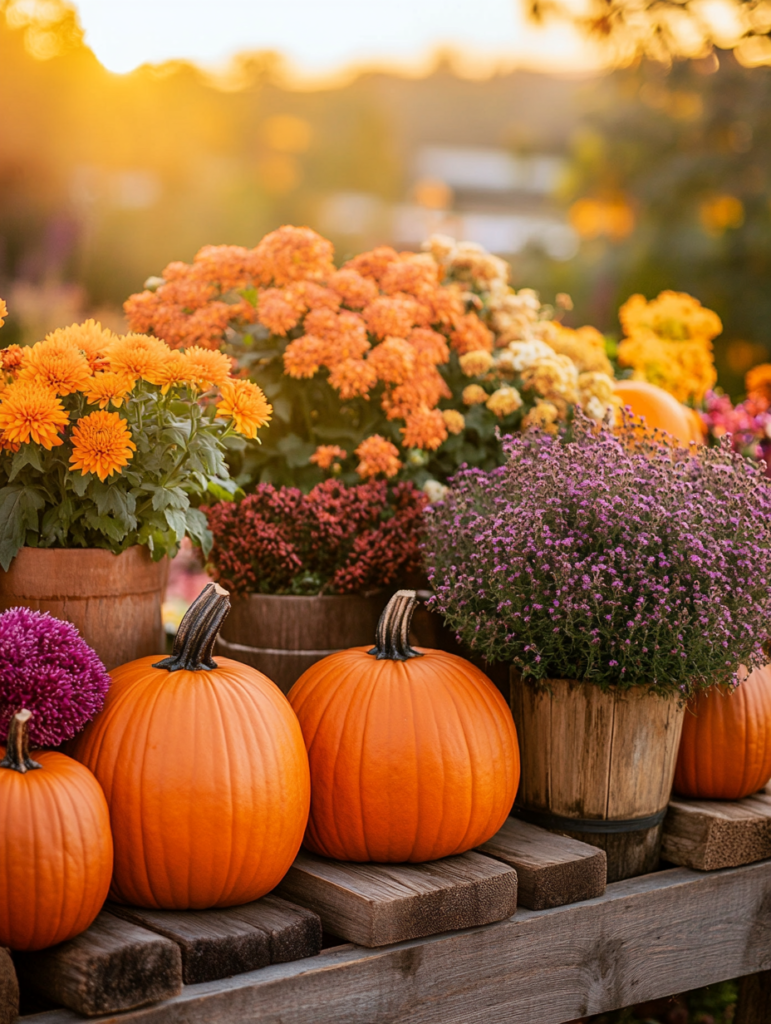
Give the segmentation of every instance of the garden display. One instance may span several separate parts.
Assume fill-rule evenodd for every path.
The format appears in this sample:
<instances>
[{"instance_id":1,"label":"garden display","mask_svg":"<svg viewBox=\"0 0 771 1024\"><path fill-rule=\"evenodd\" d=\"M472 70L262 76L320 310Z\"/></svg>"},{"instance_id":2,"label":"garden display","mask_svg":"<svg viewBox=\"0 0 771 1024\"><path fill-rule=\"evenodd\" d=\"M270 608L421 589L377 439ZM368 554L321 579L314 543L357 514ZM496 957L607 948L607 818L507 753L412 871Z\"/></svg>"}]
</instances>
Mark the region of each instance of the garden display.
<instances>
[{"instance_id":1,"label":"garden display","mask_svg":"<svg viewBox=\"0 0 771 1024\"><path fill-rule=\"evenodd\" d=\"M415 592L399 591L390 601L379 622L374 647L360 647L330 655L306 671L291 690L289 700L298 717L309 754L312 790L311 811L304 845L313 852L344 861L423 862L464 852L485 842L500 829L509 814L519 779L519 758L516 731L499 690L476 668L457 656L439 651L415 649L409 643L410 621L415 604Z\"/></svg>"}]
</instances>

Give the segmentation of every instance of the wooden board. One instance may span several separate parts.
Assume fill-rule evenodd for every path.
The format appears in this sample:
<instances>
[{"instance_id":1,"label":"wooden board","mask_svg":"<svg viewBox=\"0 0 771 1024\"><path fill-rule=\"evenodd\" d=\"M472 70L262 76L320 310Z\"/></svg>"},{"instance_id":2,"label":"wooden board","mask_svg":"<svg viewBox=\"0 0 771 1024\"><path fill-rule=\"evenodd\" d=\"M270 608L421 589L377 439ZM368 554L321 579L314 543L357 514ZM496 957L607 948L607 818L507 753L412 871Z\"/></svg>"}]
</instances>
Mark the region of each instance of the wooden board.
<instances>
[{"instance_id":1,"label":"wooden board","mask_svg":"<svg viewBox=\"0 0 771 1024\"><path fill-rule=\"evenodd\" d=\"M771 795L758 794L736 802L702 801L675 798L670 803L664 825L661 854L664 859L672 863L702 870L711 870L748 864L771 856Z\"/></svg>"},{"instance_id":2,"label":"wooden board","mask_svg":"<svg viewBox=\"0 0 771 1024\"><path fill-rule=\"evenodd\" d=\"M771 1019L771 970L744 977L739 987L739 994L733 1024L768 1024Z\"/></svg>"},{"instance_id":3,"label":"wooden board","mask_svg":"<svg viewBox=\"0 0 771 1024\"><path fill-rule=\"evenodd\" d=\"M182 967L179 947L164 937L117 918L103 911L88 930L75 938L47 950L15 954L16 968L22 985L35 995L89 1016L130 1009L172 997L182 991Z\"/></svg>"},{"instance_id":4,"label":"wooden board","mask_svg":"<svg viewBox=\"0 0 771 1024\"><path fill-rule=\"evenodd\" d=\"M336 862L301 852L276 892L318 913L326 931L367 947L381 946L407 939L486 924L511 916L516 908L517 874L508 865L473 852L425 864L360 864Z\"/></svg>"},{"instance_id":5,"label":"wooden board","mask_svg":"<svg viewBox=\"0 0 771 1024\"><path fill-rule=\"evenodd\" d=\"M496 858L516 869L518 880L517 903L535 911L598 897L605 891L607 867L605 851L565 836L558 835L510 817L499 832L489 841L479 848L480 852Z\"/></svg>"},{"instance_id":6,"label":"wooden board","mask_svg":"<svg viewBox=\"0 0 771 1024\"><path fill-rule=\"evenodd\" d=\"M13 962L7 949L0 947L0 1024L12 1024L19 1012L19 986Z\"/></svg>"},{"instance_id":7,"label":"wooden board","mask_svg":"<svg viewBox=\"0 0 771 1024\"><path fill-rule=\"evenodd\" d=\"M181 995L163 1004L126 1013L119 1024L333 1024L557 1024L771 968L771 861L709 874L676 868L610 885L602 898L538 912L520 908L514 917L490 926L414 940L374 951L350 946L334 948L312 959L268 967L227 980L186 987ZM76 1024L77 1016L61 1010L32 1017L24 1024Z\"/></svg>"},{"instance_id":8,"label":"wooden board","mask_svg":"<svg viewBox=\"0 0 771 1024\"><path fill-rule=\"evenodd\" d=\"M250 904L229 908L194 911L172 911L139 909L110 904L108 908L113 914L164 936L177 944L181 949L184 984L193 984L219 979L259 968L267 965L316 955L321 949L321 922L318 916L310 911L273 896L267 896Z\"/></svg>"}]
</instances>

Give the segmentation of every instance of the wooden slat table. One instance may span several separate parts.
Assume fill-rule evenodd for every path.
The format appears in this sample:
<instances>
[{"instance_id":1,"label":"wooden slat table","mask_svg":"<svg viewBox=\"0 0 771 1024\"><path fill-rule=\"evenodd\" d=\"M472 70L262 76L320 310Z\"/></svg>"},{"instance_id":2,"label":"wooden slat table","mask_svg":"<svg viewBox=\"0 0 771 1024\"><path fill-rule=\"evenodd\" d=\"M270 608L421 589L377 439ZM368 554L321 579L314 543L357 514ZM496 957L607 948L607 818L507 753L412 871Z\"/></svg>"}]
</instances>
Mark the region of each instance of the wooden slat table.
<instances>
[{"instance_id":1,"label":"wooden slat table","mask_svg":"<svg viewBox=\"0 0 771 1024\"><path fill-rule=\"evenodd\" d=\"M588 901L540 911L518 909L514 916L498 923L372 949L348 945L328 949L315 958L265 968L225 980L183 987L182 994L162 1003L110 1017L90 1019L138 1024L339 1024L560 1024L585 1015L611 1010L717 982L771 969L771 861L706 873L680 867L609 885L604 895ZM84 1019L69 1011L53 1011L25 1018L25 1024L76 1024Z\"/></svg>"}]
</instances>

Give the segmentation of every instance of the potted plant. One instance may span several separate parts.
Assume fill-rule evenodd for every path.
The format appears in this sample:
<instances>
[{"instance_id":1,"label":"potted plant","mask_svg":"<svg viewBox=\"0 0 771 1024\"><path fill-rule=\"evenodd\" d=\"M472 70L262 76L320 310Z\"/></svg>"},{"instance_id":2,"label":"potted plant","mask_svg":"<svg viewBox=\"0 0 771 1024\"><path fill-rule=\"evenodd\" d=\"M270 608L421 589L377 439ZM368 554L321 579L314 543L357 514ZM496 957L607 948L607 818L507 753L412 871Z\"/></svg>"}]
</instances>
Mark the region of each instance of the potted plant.
<instances>
[{"instance_id":1,"label":"potted plant","mask_svg":"<svg viewBox=\"0 0 771 1024\"><path fill-rule=\"evenodd\" d=\"M516 811L528 820L584 839L608 851L609 878L618 879L649 870L656 864L661 826L672 784L686 698L716 685L735 687L746 673L763 665L771 604L771 493L756 466L723 445L685 449L640 437L639 424L617 435L578 417L572 442L537 431L505 440L508 464L489 474L471 470L459 473L443 502L433 506L427 517L426 555L437 608L471 650L511 665L511 703L522 746L523 769Z\"/></svg>"},{"instance_id":2,"label":"potted plant","mask_svg":"<svg viewBox=\"0 0 771 1024\"><path fill-rule=\"evenodd\" d=\"M207 511L213 543L209 557L209 572L234 595L232 610L219 637L220 652L258 668L286 692L309 666L334 651L371 643L373 632L395 584L419 564L422 515L428 498L409 481L391 485L384 479L347 487L334 479L322 482L305 495L300 489L261 484L240 502L220 502Z\"/></svg>"},{"instance_id":3,"label":"potted plant","mask_svg":"<svg viewBox=\"0 0 771 1024\"><path fill-rule=\"evenodd\" d=\"M204 513L194 506L209 494L219 498L235 492L223 453L232 439L253 438L270 417L270 407L257 386L231 377L230 357L197 346L174 352L160 339L134 335L115 335L91 321L52 332L45 340L23 350L16 345L3 349L0 404L0 610L19 604L48 611L73 622L109 668L162 648L161 605L168 555L173 556L185 534L208 548L210 541Z\"/></svg>"}]
</instances>

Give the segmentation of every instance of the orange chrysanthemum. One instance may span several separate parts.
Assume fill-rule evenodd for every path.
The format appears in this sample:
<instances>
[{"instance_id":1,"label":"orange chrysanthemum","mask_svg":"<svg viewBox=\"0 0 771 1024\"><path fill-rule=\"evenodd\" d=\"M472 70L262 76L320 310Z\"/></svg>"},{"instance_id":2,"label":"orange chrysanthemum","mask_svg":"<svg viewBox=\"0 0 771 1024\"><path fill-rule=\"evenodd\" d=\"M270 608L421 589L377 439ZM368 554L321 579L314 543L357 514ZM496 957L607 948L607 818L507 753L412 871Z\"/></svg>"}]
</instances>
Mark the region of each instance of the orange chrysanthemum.
<instances>
[{"instance_id":1,"label":"orange chrysanthemum","mask_svg":"<svg viewBox=\"0 0 771 1024\"><path fill-rule=\"evenodd\" d=\"M384 382L394 384L401 384L407 381L415 372L416 360L416 353L410 343L399 337L388 337L371 351L368 362L375 370L379 379Z\"/></svg>"},{"instance_id":2,"label":"orange chrysanthemum","mask_svg":"<svg viewBox=\"0 0 771 1024\"><path fill-rule=\"evenodd\" d=\"M15 375L19 370L23 364L23 350L19 345L13 344L4 349L0 350L0 363L4 372Z\"/></svg>"},{"instance_id":3,"label":"orange chrysanthemum","mask_svg":"<svg viewBox=\"0 0 771 1024\"><path fill-rule=\"evenodd\" d=\"M368 361L352 358L347 358L336 364L330 373L329 384L337 390L342 400L349 400L358 397L368 397L369 392L377 383L378 376L374 366Z\"/></svg>"},{"instance_id":4,"label":"orange chrysanthemum","mask_svg":"<svg viewBox=\"0 0 771 1024\"><path fill-rule=\"evenodd\" d=\"M83 353L88 361L92 374L105 358L107 349L115 336L110 329L102 327L101 323L89 318L82 323L55 330L46 336L46 342L57 341L71 345Z\"/></svg>"},{"instance_id":5,"label":"orange chrysanthemum","mask_svg":"<svg viewBox=\"0 0 771 1024\"><path fill-rule=\"evenodd\" d=\"M309 228L285 225L263 237L253 253L261 265L264 278L279 286L301 279L319 280L324 279L334 272L332 243Z\"/></svg>"},{"instance_id":6,"label":"orange chrysanthemum","mask_svg":"<svg viewBox=\"0 0 771 1024\"><path fill-rule=\"evenodd\" d=\"M0 431L0 450L16 453L20 450L20 443L12 441L4 434L6 433Z\"/></svg>"},{"instance_id":7,"label":"orange chrysanthemum","mask_svg":"<svg viewBox=\"0 0 771 1024\"><path fill-rule=\"evenodd\" d=\"M83 353L70 342L54 334L42 341L23 351L22 367L18 375L20 380L34 381L48 387L58 395L65 396L84 389L91 375L89 363Z\"/></svg>"},{"instance_id":8,"label":"orange chrysanthemum","mask_svg":"<svg viewBox=\"0 0 771 1024\"><path fill-rule=\"evenodd\" d=\"M758 399L767 403L771 404L771 364L765 363L754 367L745 375L745 388L749 398Z\"/></svg>"},{"instance_id":9,"label":"orange chrysanthemum","mask_svg":"<svg viewBox=\"0 0 771 1024\"><path fill-rule=\"evenodd\" d=\"M143 378L150 381L159 371L169 354L168 346L159 338L138 334L129 334L124 336L116 336L108 347L107 354L110 369L136 379Z\"/></svg>"},{"instance_id":10,"label":"orange chrysanthemum","mask_svg":"<svg viewBox=\"0 0 771 1024\"><path fill-rule=\"evenodd\" d=\"M448 363L450 355L449 348L444 337L436 331L424 328L415 328L409 333L408 340L420 356L424 357L434 365Z\"/></svg>"},{"instance_id":11,"label":"orange chrysanthemum","mask_svg":"<svg viewBox=\"0 0 771 1024\"><path fill-rule=\"evenodd\" d=\"M492 333L476 314L470 313L462 317L458 323L456 328L451 334L451 341L453 349L461 355L474 351L480 351L493 352L494 337Z\"/></svg>"},{"instance_id":12,"label":"orange chrysanthemum","mask_svg":"<svg viewBox=\"0 0 771 1024\"><path fill-rule=\"evenodd\" d=\"M429 295L433 294L438 285L440 268L434 259L429 254L417 254L411 253L397 261L390 263L386 268L380 281L380 288L387 294L405 293L416 296Z\"/></svg>"},{"instance_id":13,"label":"orange chrysanthemum","mask_svg":"<svg viewBox=\"0 0 771 1024\"><path fill-rule=\"evenodd\" d=\"M405 426L399 429L403 436L404 447L434 450L439 447L448 436L448 430L441 412L436 409L424 409L412 413L406 417Z\"/></svg>"},{"instance_id":14,"label":"orange chrysanthemum","mask_svg":"<svg viewBox=\"0 0 771 1024\"><path fill-rule=\"evenodd\" d=\"M336 291L312 281L298 280L287 286L284 290L287 300L293 304L294 308L298 309L301 313L310 310L325 308L335 311L341 306L341 297Z\"/></svg>"},{"instance_id":15,"label":"orange chrysanthemum","mask_svg":"<svg viewBox=\"0 0 771 1024\"><path fill-rule=\"evenodd\" d=\"M84 474L95 473L102 483L115 472L120 472L133 456L136 447L131 438L131 431L126 421L116 412L96 411L80 419L72 430L73 452L69 460L71 468Z\"/></svg>"},{"instance_id":16,"label":"orange chrysanthemum","mask_svg":"<svg viewBox=\"0 0 771 1024\"><path fill-rule=\"evenodd\" d=\"M317 309L310 312L305 319L305 328L308 333L321 339L324 343L321 355L321 364L332 368L345 359L361 359L370 346L364 321L357 313L345 311L339 314L328 309Z\"/></svg>"},{"instance_id":17,"label":"orange chrysanthemum","mask_svg":"<svg viewBox=\"0 0 771 1024\"><path fill-rule=\"evenodd\" d=\"M281 336L285 335L296 326L302 313L302 308L298 309L288 300L284 290L271 288L265 290L260 294L258 308L258 321L274 334Z\"/></svg>"},{"instance_id":18,"label":"orange chrysanthemum","mask_svg":"<svg viewBox=\"0 0 771 1024\"><path fill-rule=\"evenodd\" d=\"M221 388L222 399L216 405L217 416L223 418L232 418L234 429L247 438L255 439L258 429L269 423L272 413L272 407L267 401L263 392L258 386L247 380L231 379L224 382Z\"/></svg>"},{"instance_id":19,"label":"orange chrysanthemum","mask_svg":"<svg viewBox=\"0 0 771 1024\"><path fill-rule=\"evenodd\" d=\"M395 476L403 466L398 456L399 452L395 445L388 441L380 435L374 434L362 441L354 452L360 460L356 472L364 479L376 476L382 473L388 478Z\"/></svg>"},{"instance_id":20,"label":"orange chrysanthemum","mask_svg":"<svg viewBox=\"0 0 771 1024\"><path fill-rule=\"evenodd\" d=\"M371 332L380 338L391 337L406 337L410 332L414 324L417 310L417 305L412 299L400 297L380 296L364 308L363 315Z\"/></svg>"},{"instance_id":21,"label":"orange chrysanthemum","mask_svg":"<svg viewBox=\"0 0 771 1024\"><path fill-rule=\"evenodd\" d=\"M189 364L185 358L182 351L178 349L168 350L167 356L158 368L148 375L147 379L151 383L161 387L161 393L165 395L173 387L179 387L190 383L189 375L190 371Z\"/></svg>"},{"instance_id":22,"label":"orange chrysanthemum","mask_svg":"<svg viewBox=\"0 0 771 1024\"><path fill-rule=\"evenodd\" d=\"M105 371L92 376L84 390L88 404L98 404L102 410L111 404L117 408L121 406L126 397L133 389L135 382L134 378L112 371Z\"/></svg>"},{"instance_id":23,"label":"orange chrysanthemum","mask_svg":"<svg viewBox=\"0 0 771 1024\"><path fill-rule=\"evenodd\" d=\"M251 283L252 267L252 251L240 246L218 245L208 245L201 248L194 258L194 269L198 279L210 282L216 282L222 292L244 287ZM163 275L166 280L170 280L167 267Z\"/></svg>"},{"instance_id":24,"label":"orange chrysanthemum","mask_svg":"<svg viewBox=\"0 0 771 1024\"><path fill-rule=\"evenodd\" d=\"M426 367L418 367L418 371L408 380L384 394L381 403L389 420L404 419L413 412L424 408L433 409L442 398L451 398L451 392L445 380L433 365Z\"/></svg>"},{"instance_id":25,"label":"orange chrysanthemum","mask_svg":"<svg viewBox=\"0 0 771 1024\"><path fill-rule=\"evenodd\" d=\"M324 348L324 343L320 338L307 334L290 342L283 354L284 370L287 375L296 379L311 378L317 373L321 365Z\"/></svg>"},{"instance_id":26,"label":"orange chrysanthemum","mask_svg":"<svg viewBox=\"0 0 771 1024\"><path fill-rule=\"evenodd\" d=\"M233 364L231 358L223 353L198 346L194 346L189 348L182 353L186 378L188 382L204 390L214 386L221 387L229 377Z\"/></svg>"},{"instance_id":27,"label":"orange chrysanthemum","mask_svg":"<svg viewBox=\"0 0 771 1024\"><path fill-rule=\"evenodd\" d=\"M69 417L60 400L50 388L36 381L15 381L3 391L0 404L0 427L6 440L11 443L27 443L32 440L47 449L63 444L62 440L57 433L69 423Z\"/></svg>"},{"instance_id":28,"label":"orange chrysanthemum","mask_svg":"<svg viewBox=\"0 0 771 1024\"><path fill-rule=\"evenodd\" d=\"M360 275L379 281L390 264L399 258L395 250L388 246L382 246L358 255L345 263L342 269L355 271Z\"/></svg>"},{"instance_id":29,"label":"orange chrysanthemum","mask_svg":"<svg viewBox=\"0 0 771 1024\"><path fill-rule=\"evenodd\" d=\"M460 292L455 286L439 287L426 299L421 299L421 305L426 307L426 317L428 324L439 324L445 327L456 327L462 323L464 312L464 303Z\"/></svg>"},{"instance_id":30,"label":"orange chrysanthemum","mask_svg":"<svg viewBox=\"0 0 771 1024\"><path fill-rule=\"evenodd\" d=\"M322 445L317 447L316 451L310 457L310 462L315 464L323 470L329 469L335 461L347 458L347 452L338 445Z\"/></svg>"},{"instance_id":31,"label":"orange chrysanthemum","mask_svg":"<svg viewBox=\"0 0 771 1024\"><path fill-rule=\"evenodd\" d=\"M0 298L0 327L4 326L5 319L8 315L8 311L6 303L3 299Z\"/></svg>"},{"instance_id":32,"label":"orange chrysanthemum","mask_svg":"<svg viewBox=\"0 0 771 1024\"><path fill-rule=\"evenodd\" d=\"M343 268L330 276L328 280L328 286L338 294L346 306L353 309L361 309L378 297L378 289L374 281L352 269Z\"/></svg>"}]
</instances>

